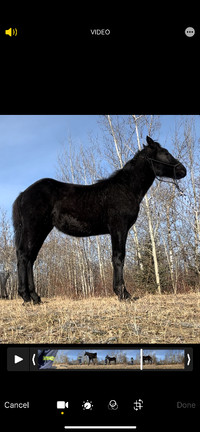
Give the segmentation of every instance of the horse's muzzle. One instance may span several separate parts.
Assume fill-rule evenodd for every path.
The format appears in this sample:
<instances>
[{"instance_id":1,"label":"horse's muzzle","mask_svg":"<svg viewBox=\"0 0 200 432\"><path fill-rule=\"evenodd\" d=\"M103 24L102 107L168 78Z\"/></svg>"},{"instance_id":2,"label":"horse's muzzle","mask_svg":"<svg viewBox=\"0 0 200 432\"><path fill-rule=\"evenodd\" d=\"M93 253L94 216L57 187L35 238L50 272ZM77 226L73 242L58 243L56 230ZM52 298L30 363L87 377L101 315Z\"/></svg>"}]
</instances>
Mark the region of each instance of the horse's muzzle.
<instances>
[{"instance_id":1,"label":"horse's muzzle","mask_svg":"<svg viewBox=\"0 0 200 432\"><path fill-rule=\"evenodd\" d=\"M179 180L180 179L185 177L187 173L187 171L185 167L181 164L179 164L176 168L175 172L176 178L177 179Z\"/></svg>"}]
</instances>

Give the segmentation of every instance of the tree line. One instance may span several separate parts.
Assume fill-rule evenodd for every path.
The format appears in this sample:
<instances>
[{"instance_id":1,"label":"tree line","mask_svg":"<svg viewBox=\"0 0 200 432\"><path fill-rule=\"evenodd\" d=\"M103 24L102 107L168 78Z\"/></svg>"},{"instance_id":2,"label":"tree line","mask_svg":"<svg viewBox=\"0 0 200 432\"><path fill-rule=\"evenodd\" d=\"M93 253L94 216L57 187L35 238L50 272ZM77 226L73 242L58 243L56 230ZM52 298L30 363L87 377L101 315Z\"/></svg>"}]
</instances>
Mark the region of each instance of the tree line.
<instances>
[{"instance_id":1,"label":"tree line","mask_svg":"<svg viewBox=\"0 0 200 432\"><path fill-rule=\"evenodd\" d=\"M198 134L199 116L184 116L160 143L187 167L187 176L181 180L180 186L182 192L178 191L175 185L162 182L156 180L141 203L140 212L136 223L130 230L126 246L125 279L129 291L141 295L147 293L179 293L199 290L200 282L200 176L199 139ZM34 266L34 272L37 292L43 296L67 295L72 298L113 295L112 282L111 244L109 235L84 238L75 238L66 236L54 229L49 235L42 247ZM109 175L115 170L119 169L141 149L147 134L159 142L162 120L162 116L140 115L112 116L99 116L99 126L104 140L90 134L89 145L75 145L72 136L67 140L57 162L57 180L83 184L90 184ZM0 273L1 297L15 298L17 294L17 274L12 225L1 209L0 234Z\"/></svg>"}]
</instances>

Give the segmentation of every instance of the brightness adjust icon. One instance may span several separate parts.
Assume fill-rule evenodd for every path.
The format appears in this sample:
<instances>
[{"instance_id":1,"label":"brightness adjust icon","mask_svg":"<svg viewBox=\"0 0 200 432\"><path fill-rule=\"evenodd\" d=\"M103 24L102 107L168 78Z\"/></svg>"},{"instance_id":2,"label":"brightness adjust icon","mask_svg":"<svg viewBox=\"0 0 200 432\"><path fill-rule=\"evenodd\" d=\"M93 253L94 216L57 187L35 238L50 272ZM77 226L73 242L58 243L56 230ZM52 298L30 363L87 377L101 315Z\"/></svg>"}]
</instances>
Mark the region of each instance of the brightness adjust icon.
<instances>
[{"instance_id":1,"label":"brightness adjust icon","mask_svg":"<svg viewBox=\"0 0 200 432\"><path fill-rule=\"evenodd\" d=\"M87 401L83 401L82 406L83 410L92 410L93 409L93 405L92 401L86 400Z\"/></svg>"}]
</instances>

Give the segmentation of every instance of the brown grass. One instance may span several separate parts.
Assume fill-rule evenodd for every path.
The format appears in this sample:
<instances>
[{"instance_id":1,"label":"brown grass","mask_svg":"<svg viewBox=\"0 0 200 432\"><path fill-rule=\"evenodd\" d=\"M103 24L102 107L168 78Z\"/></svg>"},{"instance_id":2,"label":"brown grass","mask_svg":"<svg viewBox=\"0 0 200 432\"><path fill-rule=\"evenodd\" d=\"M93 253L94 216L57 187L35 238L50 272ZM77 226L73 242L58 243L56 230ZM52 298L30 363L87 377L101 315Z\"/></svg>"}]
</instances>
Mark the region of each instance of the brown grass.
<instances>
[{"instance_id":1,"label":"brown grass","mask_svg":"<svg viewBox=\"0 0 200 432\"><path fill-rule=\"evenodd\" d=\"M173 364L159 365L155 364L149 365L143 365L143 370L153 370L151 369L160 370L167 370L171 369L172 370L184 370L184 366L185 367L183 363L179 364Z\"/></svg>"},{"instance_id":2,"label":"brown grass","mask_svg":"<svg viewBox=\"0 0 200 432\"><path fill-rule=\"evenodd\" d=\"M119 302L117 298L92 298L80 300L74 300L59 297L48 299L43 299L43 304L35 306L31 304L23 306L21 299L9 301L0 300L0 343L33 343L37 344L54 343L81 343L85 344L92 343L105 344L114 343L150 343L154 344L161 343L171 344L176 343L200 343L200 294L196 293L173 295L147 295L134 302Z\"/></svg>"},{"instance_id":3,"label":"brown grass","mask_svg":"<svg viewBox=\"0 0 200 432\"><path fill-rule=\"evenodd\" d=\"M113 365L92 365L94 364L86 365L80 365L54 364L53 367L53 369L66 370L89 370L93 369L98 370L128 370L126 369L135 370L140 370L140 366L138 365L119 364Z\"/></svg>"}]
</instances>

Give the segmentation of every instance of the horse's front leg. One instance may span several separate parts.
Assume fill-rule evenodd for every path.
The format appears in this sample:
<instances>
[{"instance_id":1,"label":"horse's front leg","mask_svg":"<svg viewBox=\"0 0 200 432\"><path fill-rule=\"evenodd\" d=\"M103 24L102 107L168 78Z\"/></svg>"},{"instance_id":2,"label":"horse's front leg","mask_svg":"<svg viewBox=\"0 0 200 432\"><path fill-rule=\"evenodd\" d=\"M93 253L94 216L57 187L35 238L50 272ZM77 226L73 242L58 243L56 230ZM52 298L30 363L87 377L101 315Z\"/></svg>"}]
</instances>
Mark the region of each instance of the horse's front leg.
<instances>
[{"instance_id":1,"label":"horse's front leg","mask_svg":"<svg viewBox=\"0 0 200 432\"><path fill-rule=\"evenodd\" d=\"M125 300L130 298L131 296L127 290L126 289L123 276L123 272L125 256L125 248L127 236L128 231L123 227L123 229L117 229L111 234L112 246L112 252L113 274L113 287L114 291L118 296L119 300Z\"/></svg>"}]
</instances>

